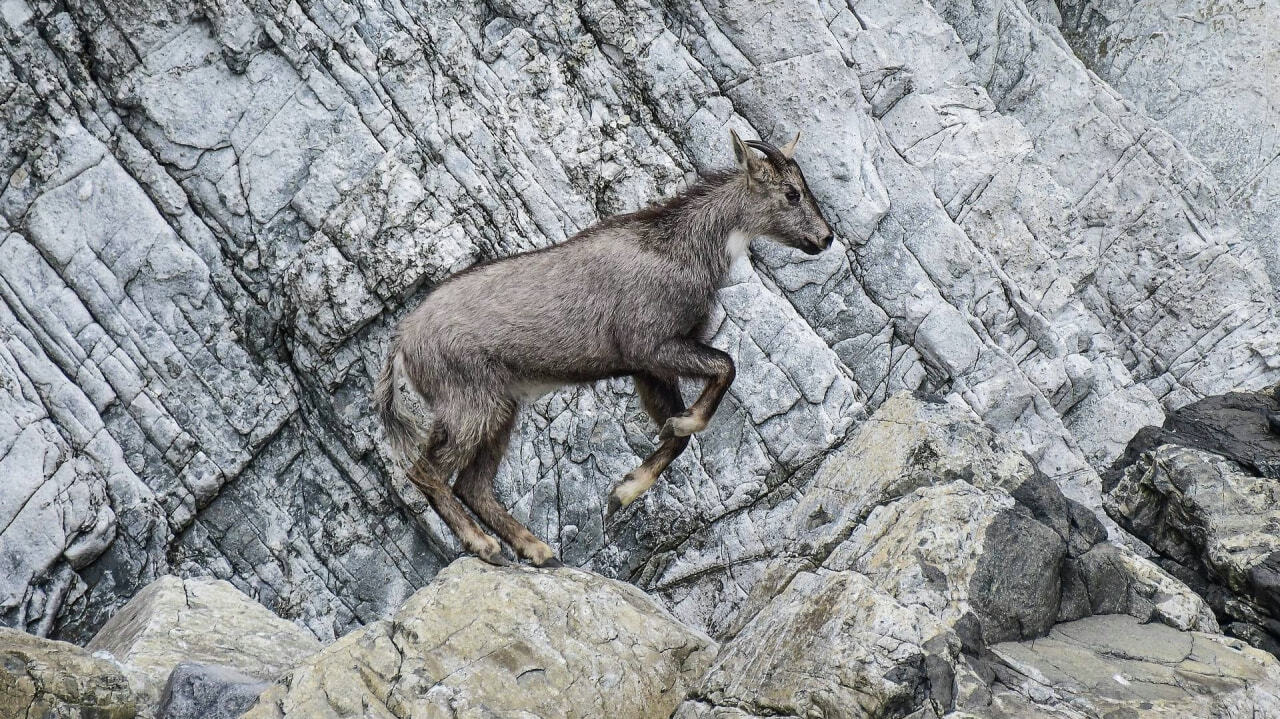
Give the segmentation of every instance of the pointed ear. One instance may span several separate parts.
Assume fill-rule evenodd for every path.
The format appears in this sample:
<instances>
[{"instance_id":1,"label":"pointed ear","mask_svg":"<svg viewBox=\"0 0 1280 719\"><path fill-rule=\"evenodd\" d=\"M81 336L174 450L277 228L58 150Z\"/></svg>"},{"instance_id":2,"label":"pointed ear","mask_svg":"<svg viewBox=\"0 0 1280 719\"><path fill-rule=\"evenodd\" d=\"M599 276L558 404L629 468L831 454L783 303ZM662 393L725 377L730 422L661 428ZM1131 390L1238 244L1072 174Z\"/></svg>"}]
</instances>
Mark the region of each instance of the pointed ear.
<instances>
[{"instance_id":1,"label":"pointed ear","mask_svg":"<svg viewBox=\"0 0 1280 719\"><path fill-rule=\"evenodd\" d=\"M731 136L736 164L746 174L748 186L753 182L761 181L767 178L766 162L752 151L733 129L730 129Z\"/></svg>"},{"instance_id":2,"label":"pointed ear","mask_svg":"<svg viewBox=\"0 0 1280 719\"><path fill-rule=\"evenodd\" d=\"M794 155L796 147L800 138L800 132L797 132L794 138L788 143L780 149L781 153L788 159L792 159Z\"/></svg>"},{"instance_id":3,"label":"pointed ear","mask_svg":"<svg viewBox=\"0 0 1280 719\"><path fill-rule=\"evenodd\" d=\"M730 130L732 146L735 160L739 168L750 175L751 157L750 152L738 135L732 128Z\"/></svg>"}]
</instances>

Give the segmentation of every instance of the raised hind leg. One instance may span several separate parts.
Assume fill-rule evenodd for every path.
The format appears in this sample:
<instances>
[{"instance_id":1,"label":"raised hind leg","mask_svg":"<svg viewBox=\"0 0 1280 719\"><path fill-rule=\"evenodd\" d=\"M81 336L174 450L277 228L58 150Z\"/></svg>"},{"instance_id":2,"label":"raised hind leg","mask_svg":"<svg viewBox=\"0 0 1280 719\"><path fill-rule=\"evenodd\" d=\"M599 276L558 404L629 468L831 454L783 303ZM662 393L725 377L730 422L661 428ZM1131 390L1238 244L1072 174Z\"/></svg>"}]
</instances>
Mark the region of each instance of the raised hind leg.
<instances>
[{"instance_id":1,"label":"raised hind leg","mask_svg":"<svg viewBox=\"0 0 1280 719\"><path fill-rule=\"evenodd\" d=\"M498 541L483 531L470 516L448 485L449 472L442 458L447 455L445 431L437 425L432 431L427 444L408 472L408 479L424 493L432 507L459 540L465 549L485 561L497 565L511 564L503 555Z\"/></svg>"},{"instance_id":2,"label":"raised hind leg","mask_svg":"<svg viewBox=\"0 0 1280 719\"><path fill-rule=\"evenodd\" d=\"M611 492L606 515L606 520L624 506L628 505L651 487L660 475L685 449L689 442L689 436L668 436L662 440L658 448L624 478ZM664 427L668 420L685 412L684 402L675 380L665 380L649 374L636 374L634 380L642 405L659 428Z\"/></svg>"},{"instance_id":3,"label":"raised hind leg","mask_svg":"<svg viewBox=\"0 0 1280 719\"><path fill-rule=\"evenodd\" d=\"M550 546L540 539L514 517L509 512L496 498L493 481L506 450L514 423L513 413L506 416L480 445L473 459L460 472L454 486L458 496L479 518L522 556L537 566L546 568L563 566Z\"/></svg>"}]
</instances>

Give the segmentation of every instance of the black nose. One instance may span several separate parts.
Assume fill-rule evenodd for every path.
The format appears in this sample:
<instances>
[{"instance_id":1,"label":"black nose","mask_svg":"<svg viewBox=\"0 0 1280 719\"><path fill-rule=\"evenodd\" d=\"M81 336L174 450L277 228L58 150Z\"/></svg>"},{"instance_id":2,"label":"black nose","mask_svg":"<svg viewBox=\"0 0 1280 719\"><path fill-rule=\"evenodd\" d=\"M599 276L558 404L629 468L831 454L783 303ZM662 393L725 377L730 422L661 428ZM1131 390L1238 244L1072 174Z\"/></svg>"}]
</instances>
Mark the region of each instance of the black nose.
<instances>
[{"instance_id":1,"label":"black nose","mask_svg":"<svg viewBox=\"0 0 1280 719\"><path fill-rule=\"evenodd\" d=\"M819 245L824 250L828 248L833 244L834 234L829 232L826 236L819 241Z\"/></svg>"}]
</instances>

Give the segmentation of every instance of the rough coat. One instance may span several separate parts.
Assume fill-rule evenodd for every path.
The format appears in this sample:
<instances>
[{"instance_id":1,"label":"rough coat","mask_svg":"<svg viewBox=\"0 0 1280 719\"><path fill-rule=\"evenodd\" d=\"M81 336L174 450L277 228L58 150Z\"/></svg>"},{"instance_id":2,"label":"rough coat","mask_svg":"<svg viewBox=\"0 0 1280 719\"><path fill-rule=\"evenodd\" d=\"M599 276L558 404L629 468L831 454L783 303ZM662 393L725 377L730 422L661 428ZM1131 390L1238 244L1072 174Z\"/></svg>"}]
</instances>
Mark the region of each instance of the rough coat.
<instances>
[{"instance_id":1,"label":"rough coat","mask_svg":"<svg viewBox=\"0 0 1280 719\"><path fill-rule=\"evenodd\" d=\"M555 560L549 550L493 500L492 483L519 402L559 385L633 375L643 402L662 430L663 445L613 492L610 512L634 501L687 445L687 436L704 428L736 373L731 357L700 342L699 332L735 255L746 251L750 238L764 234L813 254L831 245L832 234L792 157L796 140L781 150L759 140L745 143L733 134L737 170L712 172L683 194L643 210L606 219L561 244L476 266L445 281L402 321L375 391L375 404L389 438L401 452L418 460L410 475L470 550L491 561L499 558L496 542L487 539L450 497L446 477L461 471L454 489L463 502L522 553L540 565ZM402 376L431 408L431 419L424 429L396 394ZM676 384L680 377L699 377L709 381L702 397L686 412ZM750 153L748 144L766 154L764 159Z\"/></svg>"}]
</instances>

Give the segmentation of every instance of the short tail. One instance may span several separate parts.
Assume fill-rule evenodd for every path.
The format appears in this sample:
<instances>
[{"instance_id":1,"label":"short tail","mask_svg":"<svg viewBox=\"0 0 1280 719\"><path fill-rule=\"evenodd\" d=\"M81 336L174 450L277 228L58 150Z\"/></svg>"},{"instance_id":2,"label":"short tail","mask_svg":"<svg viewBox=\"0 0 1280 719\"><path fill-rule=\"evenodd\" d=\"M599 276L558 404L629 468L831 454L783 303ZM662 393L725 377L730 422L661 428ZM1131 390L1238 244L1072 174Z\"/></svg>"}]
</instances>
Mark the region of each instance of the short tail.
<instances>
[{"instance_id":1,"label":"short tail","mask_svg":"<svg viewBox=\"0 0 1280 719\"><path fill-rule=\"evenodd\" d=\"M404 373L403 358L398 348L394 347L375 384L373 402L386 436L393 449L406 459L412 459L423 438L419 423L413 413L408 409L400 396L400 383Z\"/></svg>"}]
</instances>

